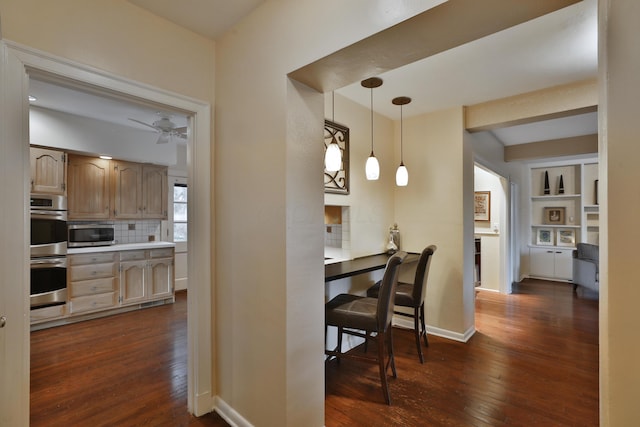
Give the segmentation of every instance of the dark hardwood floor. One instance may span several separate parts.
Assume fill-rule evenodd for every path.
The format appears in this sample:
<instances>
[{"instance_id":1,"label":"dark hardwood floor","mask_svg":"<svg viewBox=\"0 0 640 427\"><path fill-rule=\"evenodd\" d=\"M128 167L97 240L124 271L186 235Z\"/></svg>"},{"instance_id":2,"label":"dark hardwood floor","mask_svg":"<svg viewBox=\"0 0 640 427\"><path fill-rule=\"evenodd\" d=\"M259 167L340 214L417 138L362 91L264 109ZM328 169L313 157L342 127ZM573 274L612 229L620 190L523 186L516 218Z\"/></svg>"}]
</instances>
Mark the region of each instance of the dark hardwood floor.
<instances>
[{"instance_id":1,"label":"dark hardwood floor","mask_svg":"<svg viewBox=\"0 0 640 427\"><path fill-rule=\"evenodd\" d=\"M465 344L433 336L429 337L430 345L425 351L425 365L419 364L412 331L394 329L394 342L398 379L390 378L391 406L385 405L376 366L343 359L339 365L332 361L326 364L326 391L325 410L326 426L545 426L597 426L599 422L598 369L598 301L577 299L570 284L531 280L527 280L518 285L517 293L508 296L479 290L476 299L476 334Z\"/></svg>"},{"instance_id":2,"label":"dark hardwood floor","mask_svg":"<svg viewBox=\"0 0 640 427\"><path fill-rule=\"evenodd\" d=\"M31 390L30 419L32 427L43 426L229 426L218 414L211 414L198 418L189 415L187 408L187 310L186 292L177 292L175 304L159 306L99 319L37 331L31 333Z\"/></svg>"},{"instance_id":3,"label":"dark hardwood floor","mask_svg":"<svg viewBox=\"0 0 640 427\"><path fill-rule=\"evenodd\" d=\"M515 294L507 296L486 292L477 293L476 334L465 344L430 336L430 347L425 349L425 365L419 363L411 331L393 330L398 379L390 379L392 406L384 404L376 366L343 359L339 367L333 361L326 364L325 424L329 426L598 426L598 302L575 298L570 284L525 280ZM228 426L226 422L215 413L199 418L191 417L186 410L187 379L186 293L179 293L176 303L31 333L31 426Z\"/></svg>"}]
</instances>

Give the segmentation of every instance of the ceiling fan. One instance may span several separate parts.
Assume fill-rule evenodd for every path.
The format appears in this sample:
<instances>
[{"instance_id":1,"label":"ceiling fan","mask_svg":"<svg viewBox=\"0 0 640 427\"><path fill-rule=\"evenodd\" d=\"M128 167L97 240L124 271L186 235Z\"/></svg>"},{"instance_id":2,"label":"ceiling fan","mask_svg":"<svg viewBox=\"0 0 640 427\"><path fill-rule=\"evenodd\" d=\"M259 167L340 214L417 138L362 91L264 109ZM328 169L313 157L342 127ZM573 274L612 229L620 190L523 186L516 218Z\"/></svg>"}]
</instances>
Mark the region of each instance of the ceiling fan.
<instances>
[{"instance_id":1,"label":"ceiling fan","mask_svg":"<svg viewBox=\"0 0 640 427\"><path fill-rule=\"evenodd\" d=\"M136 119L129 118L129 120L154 129L160 134L156 143L161 144L167 143L173 140L173 138L187 139L187 127L176 127L176 124L170 120L170 116L159 113L160 119L155 121L151 124L146 123Z\"/></svg>"}]
</instances>

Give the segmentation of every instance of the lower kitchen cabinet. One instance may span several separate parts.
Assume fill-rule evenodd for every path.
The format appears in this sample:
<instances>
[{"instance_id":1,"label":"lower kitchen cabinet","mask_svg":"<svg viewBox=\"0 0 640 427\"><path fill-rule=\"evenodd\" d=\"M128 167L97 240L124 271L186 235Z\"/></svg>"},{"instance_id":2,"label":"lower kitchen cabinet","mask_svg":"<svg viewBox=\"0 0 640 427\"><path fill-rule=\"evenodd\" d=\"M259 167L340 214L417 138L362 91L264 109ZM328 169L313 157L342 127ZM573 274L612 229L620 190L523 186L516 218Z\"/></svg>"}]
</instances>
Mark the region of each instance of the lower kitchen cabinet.
<instances>
[{"instance_id":1,"label":"lower kitchen cabinet","mask_svg":"<svg viewBox=\"0 0 640 427\"><path fill-rule=\"evenodd\" d=\"M119 291L117 275L117 266L118 261L117 252L106 252L104 253L69 255L68 259L69 263L68 280L68 309L70 315L113 308L117 306Z\"/></svg>"},{"instance_id":2,"label":"lower kitchen cabinet","mask_svg":"<svg viewBox=\"0 0 640 427\"><path fill-rule=\"evenodd\" d=\"M571 281L573 277L572 256L573 249L562 249L554 247L547 248L535 247L530 247L530 277L564 281Z\"/></svg>"},{"instance_id":3,"label":"lower kitchen cabinet","mask_svg":"<svg viewBox=\"0 0 640 427\"><path fill-rule=\"evenodd\" d=\"M173 293L174 271L173 248L164 248L160 249L135 251L121 251L120 273L121 291L121 304L125 305L161 299L171 297Z\"/></svg>"},{"instance_id":4,"label":"lower kitchen cabinet","mask_svg":"<svg viewBox=\"0 0 640 427\"><path fill-rule=\"evenodd\" d=\"M31 310L31 323L34 327L39 328L68 323L87 318L114 314L122 311L134 309L136 305L155 302L161 303L172 302L174 295L174 247L149 248L142 249L122 250L69 254L67 272L67 304Z\"/></svg>"}]
</instances>

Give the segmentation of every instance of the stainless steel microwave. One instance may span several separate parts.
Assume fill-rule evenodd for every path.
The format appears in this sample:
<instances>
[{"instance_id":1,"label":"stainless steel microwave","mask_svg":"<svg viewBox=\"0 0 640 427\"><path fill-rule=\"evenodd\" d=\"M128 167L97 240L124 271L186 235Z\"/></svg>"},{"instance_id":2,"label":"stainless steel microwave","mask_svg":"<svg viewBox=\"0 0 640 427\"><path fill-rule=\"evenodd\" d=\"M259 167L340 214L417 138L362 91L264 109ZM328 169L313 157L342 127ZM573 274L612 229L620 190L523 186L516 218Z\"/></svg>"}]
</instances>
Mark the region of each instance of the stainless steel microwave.
<instances>
[{"instance_id":1,"label":"stainless steel microwave","mask_svg":"<svg viewBox=\"0 0 640 427\"><path fill-rule=\"evenodd\" d=\"M81 247L106 246L115 244L114 225L96 224L74 224L68 226L68 247Z\"/></svg>"}]
</instances>

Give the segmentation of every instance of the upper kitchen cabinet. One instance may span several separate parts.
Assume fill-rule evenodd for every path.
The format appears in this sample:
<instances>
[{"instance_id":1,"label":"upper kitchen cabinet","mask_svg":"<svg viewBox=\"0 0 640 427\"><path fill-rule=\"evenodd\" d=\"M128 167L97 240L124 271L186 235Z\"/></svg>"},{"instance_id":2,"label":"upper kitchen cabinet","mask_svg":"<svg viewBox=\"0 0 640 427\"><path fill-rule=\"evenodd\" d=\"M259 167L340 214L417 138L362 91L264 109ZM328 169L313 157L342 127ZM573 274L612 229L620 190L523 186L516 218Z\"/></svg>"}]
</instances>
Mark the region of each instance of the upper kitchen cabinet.
<instances>
[{"instance_id":1,"label":"upper kitchen cabinet","mask_svg":"<svg viewBox=\"0 0 640 427\"><path fill-rule=\"evenodd\" d=\"M143 190L142 183L142 165L138 163L119 161L112 161L114 175L113 180L114 184L113 189L113 218L126 219L141 218L143 210L143 201L142 194Z\"/></svg>"},{"instance_id":2,"label":"upper kitchen cabinet","mask_svg":"<svg viewBox=\"0 0 640 427\"><path fill-rule=\"evenodd\" d=\"M143 206L143 218L156 219L167 219L168 203L168 168L163 166L143 165L143 169L142 194L144 203Z\"/></svg>"},{"instance_id":3,"label":"upper kitchen cabinet","mask_svg":"<svg viewBox=\"0 0 640 427\"><path fill-rule=\"evenodd\" d=\"M114 210L113 219L136 219L140 218L151 219L167 219L167 197L168 193L167 184L167 167L119 161L112 161L114 174L113 199Z\"/></svg>"},{"instance_id":4,"label":"upper kitchen cabinet","mask_svg":"<svg viewBox=\"0 0 640 427\"><path fill-rule=\"evenodd\" d=\"M70 154L68 158L68 219L110 219L110 188L111 168L110 161L94 157L83 156Z\"/></svg>"},{"instance_id":5,"label":"upper kitchen cabinet","mask_svg":"<svg viewBox=\"0 0 640 427\"><path fill-rule=\"evenodd\" d=\"M66 159L66 154L61 151L43 148L30 147L31 193L40 193L62 195L66 195L66 174L67 170Z\"/></svg>"},{"instance_id":6,"label":"upper kitchen cabinet","mask_svg":"<svg viewBox=\"0 0 640 427\"><path fill-rule=\"evenodd\" d=\"M105 160L98 158L70 154L68 164L68 213L69 219L80 220L111 219L166 219L168 206L168 170L167 166L161 166L116 160Z\"/></svg>"}]
</instances>

